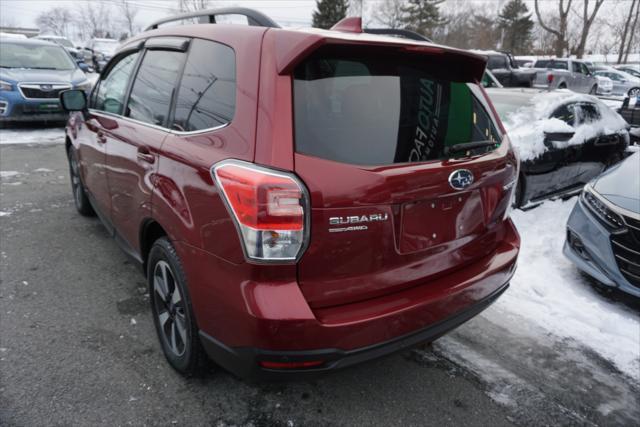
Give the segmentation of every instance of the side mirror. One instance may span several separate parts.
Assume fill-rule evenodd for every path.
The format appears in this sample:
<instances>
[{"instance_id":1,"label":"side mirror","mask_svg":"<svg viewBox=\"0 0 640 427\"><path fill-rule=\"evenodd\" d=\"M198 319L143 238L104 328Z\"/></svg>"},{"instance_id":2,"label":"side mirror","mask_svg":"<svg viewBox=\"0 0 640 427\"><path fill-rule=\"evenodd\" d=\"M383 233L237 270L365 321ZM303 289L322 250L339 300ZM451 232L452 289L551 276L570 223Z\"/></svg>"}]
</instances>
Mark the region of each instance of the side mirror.
<instances>
[{"instance_id":1,"label":"side mirror","mask_svg":"<svg viewBox=\"0 0 640 427\"><path fill-rule=\"evenodd\" d=\"M67 111L85 111L87 108L87 101L85 91L77 89L72 89L61 92L60 97L60 101L63 108Z\"/></svg>"},{"instance_id":2,"label":"side mirror","mask_svg":"<svg viewBox=\"0 0 640 427\"><path fill-rule=\"evenodd\" d=\"M545 138L545 140L549 141L553 141L564 142L569 141L575 134L575 132L544 132Z\"/></svg>"}]
</instances>

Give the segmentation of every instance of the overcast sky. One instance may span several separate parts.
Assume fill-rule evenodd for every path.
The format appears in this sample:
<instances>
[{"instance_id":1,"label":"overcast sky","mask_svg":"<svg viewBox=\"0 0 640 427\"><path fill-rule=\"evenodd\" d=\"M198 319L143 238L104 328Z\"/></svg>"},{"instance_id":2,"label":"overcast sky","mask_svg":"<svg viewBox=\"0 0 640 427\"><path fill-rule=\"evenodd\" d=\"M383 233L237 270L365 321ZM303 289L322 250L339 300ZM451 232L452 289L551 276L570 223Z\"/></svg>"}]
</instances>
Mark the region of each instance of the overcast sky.
<instances>
[{"instance_id":1,"label":"overcast sky","mask_svg":"<svg viewBox=\"0 0 640 427\"><path fill-rule=\"evenodd\" d=\"M316 4L315 0L211 0L212 7L236 5L258 9L265 13L284 26L307 26L311 24L311 17ZM18 26L35 27L35 20L39 13L57 6L62 6L74 9L87 0L0 0L0 23L4 25L9 24ZM178 0L128 0L140 9L136 23L143 28L151 22L170 14L177 8ZM486 12L500 10L507 0L447 0L441 7L448 9L472 8ZM599 15L604 16L610 13L624 13L623 9L630 7L631 0L608 0ZM384 0L364 0L365 6L365 21L369 21L371 16ZM551 12L557 9L558 0L540 0L543 12ZM90 0L94 2L100 2L114 5L120 0ZM531 12L533 12L533 0L525 0Z\"/></svg>"},{"instance_id":2,"label":"overcast sky","mask_svg":"<svg viewBox=\"0 0 640 427\"><path fill-rule=\"evenodd\" d=\"M238 0L234 1L211 1L212 7L236 5L253 8L260 10L272 17L276 21L294 26L310 25L312 12L315 7L315 0ZM53 7L60 6L73 9L86 0L0 0L0 18L3 24L10 22L18 26L35 27L35 20L39 13ZM130 0L130 3L141 9L136 18L138 25L144 27L151 22L168 15L177 8L178 0ZM114 5L118 0L90 0Z\"/></svg>"}]
</instances>

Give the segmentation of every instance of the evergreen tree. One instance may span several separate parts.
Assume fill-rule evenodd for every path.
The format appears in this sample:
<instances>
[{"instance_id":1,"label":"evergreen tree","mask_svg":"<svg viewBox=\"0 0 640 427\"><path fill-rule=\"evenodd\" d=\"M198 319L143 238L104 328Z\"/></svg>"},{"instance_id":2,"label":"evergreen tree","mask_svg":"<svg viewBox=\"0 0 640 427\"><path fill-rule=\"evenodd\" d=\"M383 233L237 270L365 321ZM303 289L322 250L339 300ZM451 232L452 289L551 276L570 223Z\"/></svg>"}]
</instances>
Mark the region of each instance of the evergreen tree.
<instances>
[{"instance_id":1,"label":"evergreen tree","mask_svg":"<svg viewBox=\"0 0 640 427\"><path fill-rule=\"evenodd\" d=\"M523 0L510 0L504 7L498 17L498 27L502 33L502 49L510 51L514 54L520 54L527 53L531 48L532 31L534 24L531 18L532 15Z\"/></svg>"},{"instance_id":2,"label":"evergreen tree","mask_svg":"<svg viewBox=\"0 0 640 427\"><path fill-rule=\"evenodd\" d=\"M345 18L349 7L348 0L316 0L316 11L313 12L313 27L328 29L341 20Z\"/></svg>"},{"instance_id":3,"label":"evergreen tree","mask_svg":"<svg viewBox=\"0 0 640 427\"><path fill-rule=\"evenodd\" d=\"M441 15L438 6L445 0L409 0L407 4L403 9L404 14L403 21L405 28L429 37L433 37L434 30L439 26L443 25L446 21Z\"/></svg>"}]
</instances>

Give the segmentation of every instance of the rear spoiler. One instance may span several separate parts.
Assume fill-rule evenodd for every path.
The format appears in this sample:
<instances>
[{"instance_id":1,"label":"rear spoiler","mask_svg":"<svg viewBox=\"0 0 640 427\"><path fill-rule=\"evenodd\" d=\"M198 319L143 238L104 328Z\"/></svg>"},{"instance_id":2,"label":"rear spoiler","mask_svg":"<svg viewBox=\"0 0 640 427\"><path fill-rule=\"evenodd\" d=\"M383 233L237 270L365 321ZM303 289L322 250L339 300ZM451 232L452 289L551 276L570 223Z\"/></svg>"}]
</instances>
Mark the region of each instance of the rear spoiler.
<instances>
[{"instance_id":1,"label":"rear spoiler","mask_svg":"<svg viewBox=\"0 0 640 427\"><path fill-rule=\"evenodd\" d=\"M326 46L378 46L410 54L423 54L436 57L447 64L447 78L453 81L468 82L477 82L481 81L486 65L487 59L482 56L463 50L427 43L397 38L385 37L363 33L358 34L321 31L297 31L277 30L267 32L265 43L272 39L275 46L277 70L279 74L291 74L296 66L320 48Z\"/></svg>"}]
</instances>

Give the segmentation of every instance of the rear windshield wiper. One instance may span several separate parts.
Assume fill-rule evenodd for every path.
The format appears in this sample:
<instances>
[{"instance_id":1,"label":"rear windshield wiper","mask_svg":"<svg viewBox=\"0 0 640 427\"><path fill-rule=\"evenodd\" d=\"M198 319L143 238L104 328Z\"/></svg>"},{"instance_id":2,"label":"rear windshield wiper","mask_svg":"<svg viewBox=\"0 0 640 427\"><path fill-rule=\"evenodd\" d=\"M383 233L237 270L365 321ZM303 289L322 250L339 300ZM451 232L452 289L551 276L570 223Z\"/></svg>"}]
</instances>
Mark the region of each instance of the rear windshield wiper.
<instances>
[{"instance_id":1,"label":"rear windshield wiper","mask_svg":"<svg viewBox=\"0 0 640 427\"><path fill-rule=\"evenodd\" d=\"M447 155L458 152L474 150L479 148L492 147L497 147L499 144L499 142L486 140L487 141L480 141L465 143L456 144L449 147L444 147L444 154Z\"/></svg>"}]
</instances>

